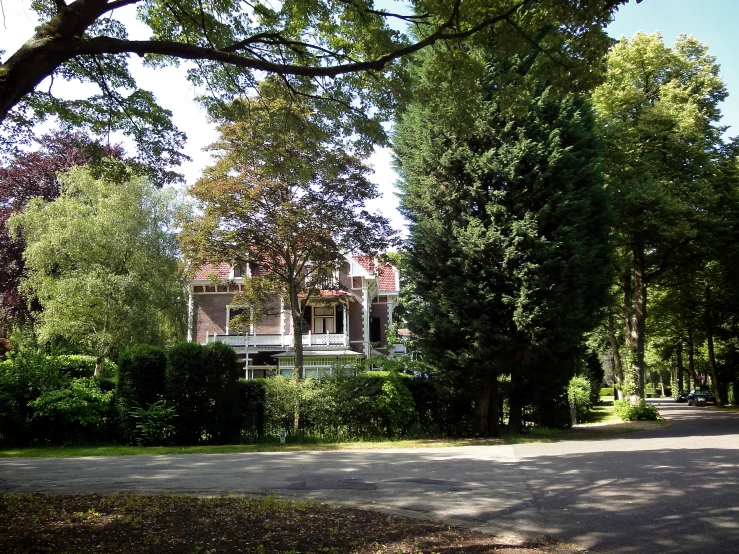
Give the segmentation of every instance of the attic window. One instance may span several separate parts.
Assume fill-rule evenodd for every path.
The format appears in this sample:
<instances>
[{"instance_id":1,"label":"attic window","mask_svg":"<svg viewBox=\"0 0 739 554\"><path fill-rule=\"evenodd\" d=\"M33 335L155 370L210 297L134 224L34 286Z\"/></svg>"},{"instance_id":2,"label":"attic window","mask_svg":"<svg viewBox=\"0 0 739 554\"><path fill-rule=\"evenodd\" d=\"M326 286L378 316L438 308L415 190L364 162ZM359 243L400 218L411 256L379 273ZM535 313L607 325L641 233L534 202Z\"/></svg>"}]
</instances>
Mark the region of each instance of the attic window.
<instances>
[{"instance_id":1,"label":"attic window","mask_svg":"<svg viewBox=\"0 0 739 554\"><path fill-rule=\"evenodd\" d=\"M245 277L247 272L246 271L246 264L244 263L239 263L233 266L233 277L236 278Z\"/></svg>"}]
</instances>

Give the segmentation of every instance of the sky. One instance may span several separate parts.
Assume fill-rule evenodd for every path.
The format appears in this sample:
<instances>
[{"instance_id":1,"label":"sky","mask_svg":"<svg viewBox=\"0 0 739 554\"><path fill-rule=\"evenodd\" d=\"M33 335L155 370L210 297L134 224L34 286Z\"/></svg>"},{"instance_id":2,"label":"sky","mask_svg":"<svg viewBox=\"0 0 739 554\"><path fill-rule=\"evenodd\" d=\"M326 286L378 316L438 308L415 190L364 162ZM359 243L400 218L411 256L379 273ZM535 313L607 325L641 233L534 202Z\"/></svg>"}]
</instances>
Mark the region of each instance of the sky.
<instances>
[{"instance_id":1,"label":"sky","mask_svg":"<svg viewBox=\"0 0 739 554\"><path fill-rule=\"evenodd\" d=\"M721 67L721 74L731 96L722 104L723 124L730 126L727 136L739 135L739 59L736 55L736 23L739 19L739 0L646 0L637 5L635 0L631 0L620 8L607 31L614 38L629 37L642 30L648 33L661 32L667 44L672 44L679 34L691 35L710 47L709 52L716 57ZM141 87L153 91L161 105L173 111L173 122L189 136L185 152L193 159L180 168L188 184L193 184L210 161L210 155L202 149L218 138L214 126L208 122L205 113L194 101L197 92L184 78L184 69L169 68L155 71L142 68L135 55L132 59L132 72ZM4 15L0 12L0 50L5 50L4 60L30 37L36 23L30 6L31 0L6 0L2 2ZM368 161L375 169L374 179L383 196L369 205L371 210L378 210L391 219L393 226L402 231L405 226L402 216L397 212L397 200L394 194L394 184L397 178L391 167L391 155L389 149L378 149ZM85 93L74 86L60 83L58 79L54 85L54 93L63 96ZM125 22L135 22L131 8L115 12ZM136 35L136 23L129 26L131 38L147 38L142 34ZM146 30L138 25L141 33Z\"/></svg>"}]
</instances>

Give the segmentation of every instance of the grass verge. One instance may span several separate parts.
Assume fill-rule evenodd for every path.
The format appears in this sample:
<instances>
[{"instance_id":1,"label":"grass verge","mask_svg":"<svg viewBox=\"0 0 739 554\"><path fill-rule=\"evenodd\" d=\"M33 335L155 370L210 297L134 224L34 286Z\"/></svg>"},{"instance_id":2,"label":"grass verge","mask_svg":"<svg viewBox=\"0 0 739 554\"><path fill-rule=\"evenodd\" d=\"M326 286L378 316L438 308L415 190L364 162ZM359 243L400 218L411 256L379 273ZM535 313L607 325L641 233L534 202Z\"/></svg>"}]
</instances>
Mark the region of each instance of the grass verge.
<instances>
[{"instance_id":1,"label":"grass verge","mask_svg":"<svg viewBox=\"0 0 739 554\"><path fill-rule=\"evenodd\" d=\"M591 421L566 430L534 428L523 434L508 433L499 438L479 439L429 439L378 441L358 441L339 443L312 443L279 445L274 443L242 445L198 446L173 446L145 447L116 445L94 446L62 446L11 448L0 449L0 457L66 457L209 454L330 450L381 449L477 446L606 438L640 431L666 424L665 420L657 421L624 422L613 412L613 402L601 401L591 412Z\"/></svg>"},{"instance_id":2,"label":"grass verge","mask_svg":"<svg viewBox=\"0 0 739 554\"><path fill-rule=\"evenodd\" d=\"M500 550L510 554L566 554L581 551L574 546L541 540L531 541L510 536L495 536L449 526L442 523L403 518L362 510L332 507L323 504L285 501L272 497L260 499L240 497L142 496L133 494L52 496L17 494L0 495L0 551L10 554L53 552L180 553L207 553L288 554L300 552L314 553L403 554L480 554Z\"/></svg>"}]
</instances>

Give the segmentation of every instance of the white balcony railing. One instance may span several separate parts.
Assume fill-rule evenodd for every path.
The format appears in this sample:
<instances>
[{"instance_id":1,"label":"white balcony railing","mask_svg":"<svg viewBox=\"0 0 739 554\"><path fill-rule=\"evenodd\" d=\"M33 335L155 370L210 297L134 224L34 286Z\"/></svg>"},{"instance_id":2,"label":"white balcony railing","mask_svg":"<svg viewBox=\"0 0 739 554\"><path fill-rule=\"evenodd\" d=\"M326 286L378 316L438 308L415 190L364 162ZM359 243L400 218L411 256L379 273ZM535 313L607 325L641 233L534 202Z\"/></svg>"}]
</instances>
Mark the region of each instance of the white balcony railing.
<instances>
[{"instance_id":1,"label":"white balcony railing","mask_svg":"<svg viewBox=\"0 0 739 554\"><path fill-rule=\"evenodd\" d=\"M217 342L227 344L235 348L267 348L271 347L282 348L289 348L293 347L293 335L270 334L256 335L206 335L206 344ZM349 339L348 335L343 333L321 334L307 333L302 336L302 342L304 347L326 346L338 346L349 347Z\"/></svg>"}]
</instances>

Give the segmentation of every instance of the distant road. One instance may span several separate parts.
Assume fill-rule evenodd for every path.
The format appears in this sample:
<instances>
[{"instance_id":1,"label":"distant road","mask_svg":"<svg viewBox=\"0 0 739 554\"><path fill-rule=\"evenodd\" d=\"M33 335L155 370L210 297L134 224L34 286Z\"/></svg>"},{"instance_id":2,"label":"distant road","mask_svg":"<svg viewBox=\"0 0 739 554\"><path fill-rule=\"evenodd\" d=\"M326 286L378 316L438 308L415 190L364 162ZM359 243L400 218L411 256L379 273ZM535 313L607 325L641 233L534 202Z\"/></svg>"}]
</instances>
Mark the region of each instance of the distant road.
<instances>
[{"instance_id":1,"label":"distant road","mask_svg":"<svg viewBox=\"0 0 739 554\"><path fill-rule=\"evenodd\" d=\"M53 459L0 459L0 491L9 492L73 493L131 491L146 493L174 492L267 494L345 504L432 519L442 519L491 532L513 531L533 535L545 535L602 552L649 553L666 552L739 553L739 415L667 402L657 403L662 414L673 421L671 426L614 439L494 446L381 450Z\"/></svg>"}]
</instances>

